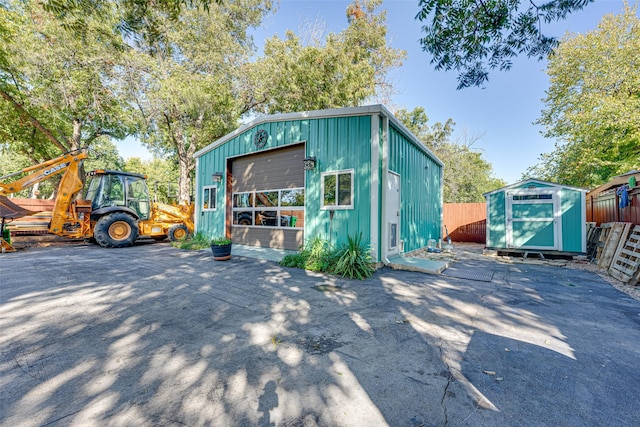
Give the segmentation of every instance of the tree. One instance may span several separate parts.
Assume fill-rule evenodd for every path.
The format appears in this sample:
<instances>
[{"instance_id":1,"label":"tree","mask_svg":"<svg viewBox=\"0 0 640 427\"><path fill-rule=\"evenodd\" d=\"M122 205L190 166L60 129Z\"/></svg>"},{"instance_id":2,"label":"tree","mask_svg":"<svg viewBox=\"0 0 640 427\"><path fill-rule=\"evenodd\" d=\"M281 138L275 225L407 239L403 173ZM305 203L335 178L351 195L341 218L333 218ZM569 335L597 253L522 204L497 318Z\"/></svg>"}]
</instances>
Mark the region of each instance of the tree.
<instances>
[{"instance_id":1,"label":"tree","mask_svg":"<svg viewBox=\"0 0 640 427\"><path fill-rule=\"evenodd\" d=\"M488 81L489 70L509 70L512 65L511 58L524 53L528 58L545 59L558 45L557 39L543 34L541 25L564 19L569 13L582 9L594 0L543 0L539 2L520 0L419 0L421 9L415 18L426 24L422 27L425 34L420 41L424 51L432 55L431 64L434 64L436 70L454 70L458 73L458 89L473 86L480 86Z\"/></svg>"},{"instance_id":2,"label":"tree","mask_svg":"<svg viewBox=\"0 0 640 427\"><path fill-rule=\"evenodd\" d=\"M429 126L427 115L422 107L418 107L410 112L404 109L397 111L396 116L404 125L438 156L445 165L444 172L444 203L461 203L484 202L483 194L504 186L505 182L492 176L493 172L492 165L482 158L481 154L473 150L473 144L480 138L476 136L470 136L463 134L460 142L454 142L450 140L455 124L452 119L448 119L444 124L439 122Z\"/></svg>"},{"instance_id":3,"label":"tree","mask_svg":"<svg viewBox=\"0 0 640 427\"><path fill-rule=\"evenodd\" d=\"M177 165L173 161L157 158L148 161L144 161L135 157L127 159L123 169L125 171L147 175L147 181L152 197L163 203L176 202L178 198L177 186L179 173Z\"/></svg>"},{"instance_id":4,"label":"tree","mask_svg":"<svg viewBox=\"0 0 640 427\"><path fill-rule=\"evenodd\" d=\"M248 29L259 24L263 16L271 10L270 3L257 0L237 0L226 2L206 13L196 9L184 8L177 21L166 22L162 35L149 44L144 37L132 61L131 85L141 120L142 141L153 149L175 154L179 163L180 200L189 200L191 175L195 167L193 153L237 127L240 118L244 113L293 111L358 105L384 84L385 74L390 67L398 64L404 53L386 47L384 14L373 14L381 0L368 0L358 19L354 18L342 33L329 35L326 42L303 46L299 38L290 32L286 40L272 39L265 48L265 56L254 62L250 62L254 51Z\"/></svg>"},{"instance_id":5,"label":"tree","mask_svg":"<svg viewBox=\"0 0 640 427\"><path fill-rule=\"evenodd\" d=\"M207 12L197 8L184 8L176 20L156 14L152 17L163 31L160 37L140 39L129 60L129 85L133 101L138 108L139 134L142 141L153 150L175 155L179 166L179 201L189 201L192 176L195 167L194 152L235 128L241 115L247 111L239 91L243 78L242 74L252 52L253 46L248 30L260 23L263 15L271 9L270 3L259 0L231 0Z\"/></svg>"},{"instance_id":6,"label":"tree","mask_svg":"<svg viewBox=\"0 0 640 427\"><path fill-rule=\"evenodd\" d=\"M545 107L538 122L545 126L544 137L559 139L553 152L542 156L540 164L528 170L527 175L537 174L543 178L563 184L590 188L601 184L611 177L640 167L640 20L637 16L636 7L625 6L622 14L605 16L594 31L581 35L571 35L564 39L556 54L549 59L547 72L550 77L550 84L545 101Z\"/></svg>"},{"instance_id":7,"label":"tree","mask_svg":"<svg viewBox=\"0 0 640 427\"><path fill-rule=\"evenodd\" d=\"M310 110L360 105L364 101L390 86L385 80L389 69L400 66L407 52L386 46L386 12L375 13L382 0L368 0L353 2L347 9L347 26L341 33L329 33L324 41L313 37L306 46L294 32L288 31L284 40L274 37L266 41L263 58L252 67L253 80L259 82L254 85L258 90L250 92L256 110L269 113Z\"/></svg>"},{"instance_id":8,"label":"tree","mask_svg":"<svg viewBox=\"0 0 640 427\"><path fill-rule=\"evenodd\" d=\"M112 32L112 23L116 18L115 11L104 9L103 20L87 19L82 35L65 31L60 24L66 18L57 18L43 8L41 2L15 1L8 2L1 16L4 20L0 26L4 30L3 48L0 64L0 110L8 113L9 123L3 125L1 131L14 150L26 155L36 162L53 157L62 152L93 144L99 138L113 137L122 138L128 131L129 117L119 95L117 81L119 57L124 48L120 35Z\"/></svg>"},{"instance_id":9,"label":"tree","mask_svg":"<svg viewBox=\"0 0 640 427\"><path fill-rule=\"evenodd\" d=\"M123 161L118 152L116 145L111 141L107 139L99 139L93 145L91 149L91 155L84 162L84 168L88 170L103 169L111 169L118 170L122 169ZM0 144L0 176L11 174L40 162L31 156L23 154L11 147L9 143ZM31 187L13 195L16 197L27 197L48 199L54 197L62 175L56 175ZM54 154L50 157L43 158L45 161L58 156L58 154ZM14 176L8 180L20 178L20 176Z\"/></svg>"},{"instance_id":10,"label":"tree","mask_svg":"<svg viewBox=\"0 0 640 427\"><path fill-rule=\"evenodd\" d=\"M154 19L158 13L172 20L177 20L183 8L199 7L206 12L211 5L222 3L223 0L165 0L157 2L146 0L118 0L114 1L104 0L75 0L73 1L48 1L43 4L44 9L61 19L65 28L76 33L83 33L86 28L88 19L94 19L103 20L109 13L114 3L117 9L123 11L115 23L118 31L130 36L137 34L143 34L147 36L157 36L161 34L161 23Z\"/></svg>"}]
</instances>

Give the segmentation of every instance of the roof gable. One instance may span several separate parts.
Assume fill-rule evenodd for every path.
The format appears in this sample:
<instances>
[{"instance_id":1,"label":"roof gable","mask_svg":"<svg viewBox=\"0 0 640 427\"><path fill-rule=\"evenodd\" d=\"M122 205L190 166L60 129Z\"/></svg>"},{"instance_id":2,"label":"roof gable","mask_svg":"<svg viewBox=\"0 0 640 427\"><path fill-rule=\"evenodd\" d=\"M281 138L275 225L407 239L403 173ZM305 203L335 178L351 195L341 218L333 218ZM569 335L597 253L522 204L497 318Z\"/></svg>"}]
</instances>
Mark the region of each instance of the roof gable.
<instances>
[{"instance_id":1,"label":"roof gable","mask_svg":"<svg viewBox=\"0 0 640 427\"><path fill-rule=\"evenodd\" d=\"M554 183L546 181L535 179L528 179L523 181L522 181L482 194L486 197L493 194L504 191L513 189L542 188L548 188L552 187L557 188L562 188L569 189L586 193L587 191L586 189Z\"/></svg>"},{"instance_id":2,"label":"roof gable","mask_svg":"<svg viewBox=\"0 0 640 427\"><path fill-rule=\"evenodd\" d=\"M222 137L193 154L196 159L218 147L230 141L234 138L256 127L267 123L299 120L371 115L377 114L387 118L406 136L409 141L435 160L440 166L444 166L441 160L412 133L388 110L381 104L369 105L371 106L349 107L341 108L277 114L260 116L243 125L237 129Z\"/></svg>"}]
</instances>

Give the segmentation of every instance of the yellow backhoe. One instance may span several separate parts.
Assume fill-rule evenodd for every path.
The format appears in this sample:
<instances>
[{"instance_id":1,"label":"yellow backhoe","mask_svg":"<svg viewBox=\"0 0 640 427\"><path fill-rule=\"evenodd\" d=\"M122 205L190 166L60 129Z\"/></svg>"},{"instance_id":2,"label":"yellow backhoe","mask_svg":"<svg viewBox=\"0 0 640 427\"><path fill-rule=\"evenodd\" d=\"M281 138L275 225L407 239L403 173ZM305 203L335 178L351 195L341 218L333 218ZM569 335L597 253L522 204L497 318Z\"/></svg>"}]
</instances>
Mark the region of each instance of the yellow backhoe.
<instances>
[{"instance_id":1,"label":"yellow backhoe","mask_svg":"<svg viewBox=\"0 0 640 427\"><path fill-rule=\"evenodd\" d=\"M113 248L130 246L140 237L148 237L158 240L166 239L178 240L194 232L193 205L189 204L171 205L155 202L150 199L145 175L107 170L96 170L86 174L90 181L83 199L76 199L77 194L84 188L83 181L80 176L82 162L87 156L86 149L78 149L46 162L0 177L0 181L19 175L25 175L9 183L0 182L0 209L1 227L0 242L3 252L14 250L5 237L5 221L35 213L21 208L12 202L7 195L21 191L56 175L63 174L57 191L49 229L50 233L70 238L94 239L100 246Z\"/></svg>"}]
</instances>

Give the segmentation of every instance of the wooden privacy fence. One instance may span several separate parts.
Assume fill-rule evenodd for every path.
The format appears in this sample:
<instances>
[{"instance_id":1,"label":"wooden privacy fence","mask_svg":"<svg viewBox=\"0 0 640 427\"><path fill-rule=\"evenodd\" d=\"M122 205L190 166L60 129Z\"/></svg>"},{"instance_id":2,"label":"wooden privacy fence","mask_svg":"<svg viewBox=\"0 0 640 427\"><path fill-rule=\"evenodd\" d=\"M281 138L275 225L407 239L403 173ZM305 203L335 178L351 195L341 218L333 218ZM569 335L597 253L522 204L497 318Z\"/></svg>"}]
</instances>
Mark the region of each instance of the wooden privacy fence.
<instances>
[{"instance_id":1,"label":"wooden privacy fence","mask_svg":"<svg viewBox=\"0 0 640 427\"><path fill-rule=\"evenodd\" d=\"M445 203L443 211L443 228L445 225L453 242L467 242L486 243L486 203ZM443 237L446 238L446 233L443 229Z\"/></svg>"}]
</instances>

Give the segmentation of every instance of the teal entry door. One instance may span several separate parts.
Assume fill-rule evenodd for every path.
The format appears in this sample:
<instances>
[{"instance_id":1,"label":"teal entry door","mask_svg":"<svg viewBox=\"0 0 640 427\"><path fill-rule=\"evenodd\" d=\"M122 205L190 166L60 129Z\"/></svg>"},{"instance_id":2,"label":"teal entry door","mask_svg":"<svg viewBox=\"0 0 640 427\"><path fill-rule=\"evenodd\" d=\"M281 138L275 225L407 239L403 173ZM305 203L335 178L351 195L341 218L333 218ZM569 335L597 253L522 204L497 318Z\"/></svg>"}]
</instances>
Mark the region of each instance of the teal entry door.
<instances>
[{"instance_id":1,"label":"teal entry door","mask_svg":"<svg viewBox=\"0 0 640 427\"><path fill-rule=\"evenodd\" d=\"M542 189L538 188L530 190L518 190L508 191L506 195L506 213L507 219L506 235L507 247L514 248L550 250L559 250L559 217L558 212L559 202L557 192L553 189Z\"/></svg>"}]
</instances>

